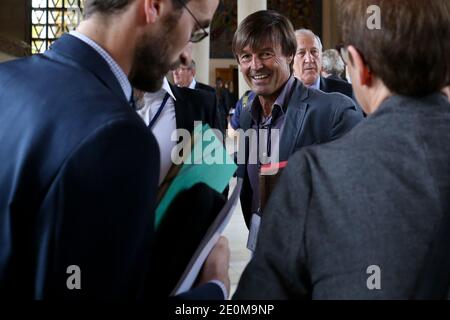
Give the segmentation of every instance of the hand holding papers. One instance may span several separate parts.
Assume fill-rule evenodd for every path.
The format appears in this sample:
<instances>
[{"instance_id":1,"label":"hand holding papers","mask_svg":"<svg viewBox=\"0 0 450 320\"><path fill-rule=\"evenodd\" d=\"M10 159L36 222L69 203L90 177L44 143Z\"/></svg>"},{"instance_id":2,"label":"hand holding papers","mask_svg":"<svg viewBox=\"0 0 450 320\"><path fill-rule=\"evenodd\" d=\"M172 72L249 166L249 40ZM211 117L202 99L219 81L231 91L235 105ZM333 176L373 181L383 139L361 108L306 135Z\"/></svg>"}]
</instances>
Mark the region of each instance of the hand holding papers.
<instances>
[{"instance_id":1,"label":"hand holding papers","mask_svg":"<svg viewBox=\"0 0 450 320\"><path fill-rule=\"evenodd\" d=\"M175 287L196 250L210 227L225 204L226 200L225 196L203 183L198 183L192 187L179 193L171 203L165 215L155 233L155 248L153 251L153 258L155 262L154 279L152 287L158 289L158 292L163 292L165 296L169 296L173 289Z\"/></svg>"},{"instance_id":2,"label":"hand holding papers","mask_svg":"<svg viewBox=\"0 0 450 320\"><path fill-rule=\"evenodd\" d=\"M188 264L199 250L199 245L204 249L191 285L195 280L203 263L217 240L226 223L222 214L226 200L222 193L228 184L237 167L224 148L222 142L207 125L195 127L193 137L184 145L188 147L183 150L182 163L174 165L161 185L156 213L156 234L154 256L156 263L154 274L154 287L161 291L170 294L182 275ZM205 249L205 233L209 239L214 238ZM211 233L213 224L219 233ZM221 216L222 227L216 220ZM236 204L239 193L234 197ZM229 206L232 202L228 201L225 207Z\"/></svg>"},{"instance_id":3,"label":"hand holding papers","mask_svg":"<svg viewBox=\"0 0 450 320\"><path fill-rule=\"evenodd\" d=\"M176 295L191 289L199 273L204 262L224 230L237 206L242 186L242 179L238 179L236 186L234 189L232 194L229 199L208 230L191 259L175 289L173 290L172 295Z\"/></svg>"}]
</instances>

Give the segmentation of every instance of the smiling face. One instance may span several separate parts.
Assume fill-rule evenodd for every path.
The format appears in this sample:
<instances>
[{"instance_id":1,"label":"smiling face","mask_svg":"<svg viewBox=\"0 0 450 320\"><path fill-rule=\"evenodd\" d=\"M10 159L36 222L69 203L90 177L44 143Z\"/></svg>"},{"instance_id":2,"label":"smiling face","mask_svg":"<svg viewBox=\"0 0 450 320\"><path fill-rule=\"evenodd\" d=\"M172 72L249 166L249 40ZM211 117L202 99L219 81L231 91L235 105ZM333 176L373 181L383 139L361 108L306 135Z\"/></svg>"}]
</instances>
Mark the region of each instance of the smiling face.
<instances>
[{"instance_id":1,"label":"smiling face","mask_svg":"<svg viewBox=\"0 0 450 320\"><path fill-rule=\"evenodd\" d=\"M247 83L256 94L263 97L275 99L280 91L291 75L290 66L293 57L287 57L282 54L281 46L278 44L274 45L266 42L261 48L252 50L249 46L245 47L239 55L238 53L238 59L241 71Z\"/></svg>"},{"instance_id":2,"label":"smiling face","mask_svg":"<svg viewBox=\"0 0 450 320\"><path fill-rule=\"evenodd\" d=\"M294 72L295 76L301 80L306 86L310 86L314 84L320 76L320 72L322 68L322 54L320 46L317 39L313 36L301 34L296 36L297 42L297 52L295 56L294 63Z\"/></svg>"}]
</instances>

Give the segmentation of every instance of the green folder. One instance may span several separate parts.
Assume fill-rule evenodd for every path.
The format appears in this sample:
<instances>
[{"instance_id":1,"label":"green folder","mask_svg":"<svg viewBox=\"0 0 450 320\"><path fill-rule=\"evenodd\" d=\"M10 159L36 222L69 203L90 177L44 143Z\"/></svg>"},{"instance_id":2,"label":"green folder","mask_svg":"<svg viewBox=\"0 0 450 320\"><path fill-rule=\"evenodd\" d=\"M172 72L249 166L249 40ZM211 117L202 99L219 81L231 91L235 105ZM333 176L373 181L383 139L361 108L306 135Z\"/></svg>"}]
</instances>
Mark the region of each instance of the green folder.
<instances>
[{"instance_id":1,"label":"green folder","mask_svg":"<svg viewBox=\"0 0 450 320\"><path fill-rule=\"evenodd\" d=\"M237 166L227 153L220 139L214 134L208 124L203 125L199 125L194 128L193 138L191 136L190 150L184 155L184 159L182 165L173 165L167 176L161 185L158 197L159 201L156 211L155 220L155 228L157 228L169 206L179 193L190 188L198 183L204 183L221 194L225 189L236 170Z\"/></svg>"}]
</instances>

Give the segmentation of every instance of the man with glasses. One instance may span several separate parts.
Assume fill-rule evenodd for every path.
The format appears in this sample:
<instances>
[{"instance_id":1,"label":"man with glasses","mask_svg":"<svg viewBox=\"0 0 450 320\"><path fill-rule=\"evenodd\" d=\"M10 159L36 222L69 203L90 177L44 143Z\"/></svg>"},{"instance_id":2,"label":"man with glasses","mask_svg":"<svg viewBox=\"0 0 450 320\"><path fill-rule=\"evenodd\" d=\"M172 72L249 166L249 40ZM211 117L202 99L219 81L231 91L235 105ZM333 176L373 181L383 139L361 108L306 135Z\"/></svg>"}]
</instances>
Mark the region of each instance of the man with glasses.
<instances>
[{"instance_id":1,"label":"man with glasses","mask_svg":"<svg viewBox=\"0 0 450 320\"><path fill-rule=\"evenodd\" d=\"M345 45L342 55L348 67L357 101L369 116L342 139L323 145L308 147L293 155L271 198L264 215L255 255L242 276L235 297L242 299L448 299L450 284L450 104L440 91L450 80L450 1L425 2L421 0L376 1L382 16L382 30L367 28L367 8L374 4L374 0L340 0L338 4L343 38Z\"/></svg>"},{"instance_id":2,"label":"man with glasses","mask_svg":"<svg viewBox=\"0 0 450 320\"><path fill-rule=\"evenodd\" d=\"M352 86L345 81L331 78L326 78L321 76L322 66L322 55L323 47L320 38L310 30L306 29L300 29L295 31L297 43L297 49L294 61L294 75L303 82L305 86L326 92L336 92L341 93L353 99L353 93Z\"/></svg>"},{"instance_id":3,"label":"man with glasses","mask_svg":"<svg viewBox=\"0 0 450 320\"><path fill-rule=\"evenodd\" d=\"M203 83L199 82L195 79L196 69L196 63L192 58L191 63L184 65L180 65L179 67L172 71L174 82L177 86L182 87L186 87L191 89L204 90L215 94L215 89L212 87Z\"/></svg>"},{"instance_id":4,"label":"man with glasses","mask_svg":"<svg viewBox=\"0 0 450 320\"><path fill-rule=\"evenodd\" d=\"M207 30L219 0L113 0L105 1L85 0L84 20L76 31L64 35L44 54L0 65L0 83L2 90L0 101L0 162L0 296L10 298L47 299L93 299L142 298L159 293L152 292L152 279L162 276L151 273L156 262L153 257L155 218L154 214L159 174L159 150L154 137L133 109L132 86L144 91L154 91L161 88L163 76L172 68L188 61L182 52L188 41L197 42L208 36ZM204 266L200 284L216 279L228 285L228 248L225 240L221 239ZM204 284L201 297L224 297L216 284Z\"/></svg>"}]
</instances>

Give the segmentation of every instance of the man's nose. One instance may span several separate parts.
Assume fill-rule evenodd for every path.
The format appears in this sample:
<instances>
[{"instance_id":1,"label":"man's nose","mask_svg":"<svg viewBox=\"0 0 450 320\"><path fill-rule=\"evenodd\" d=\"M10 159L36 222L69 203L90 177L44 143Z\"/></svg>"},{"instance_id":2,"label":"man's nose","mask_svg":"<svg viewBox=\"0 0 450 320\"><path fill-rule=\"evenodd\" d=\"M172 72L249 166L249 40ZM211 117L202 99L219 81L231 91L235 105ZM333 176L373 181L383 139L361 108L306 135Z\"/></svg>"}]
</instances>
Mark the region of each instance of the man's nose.
<instances>
[{"instance_id":1,"label":"man's nose","mask_svg":"<svg viewBox=\"0 0 450 320\"><path fill-rule=\"evenodd\" d=\"M307 51L305 55L305 62L311 62L315 61L315 59L313 55L312 55L310 51Z\"/></svg>"},{"instance_id":2,"label":"man's nose","mask_svg":"<svg viewBox=\"0 0 450 320\"><path fill-rule=\"evenodd\" d=\"M186 65L190 65L192 60L192 53L193 47L191 42L189 42L183 49L180 54L180 60L181 64Z\"/></svg>"},{"instance_id":3,"label":"man's nose","mask_svg":"<svg viewBox=\"0 0 450 320\"><path fill-rule=\"evenodd\" d=\"M255 54L252 58L251 64L251 68L255 70L256 70L260 69L263 65L261 59L256 55Z\"/></svg>"}]
</instances>

